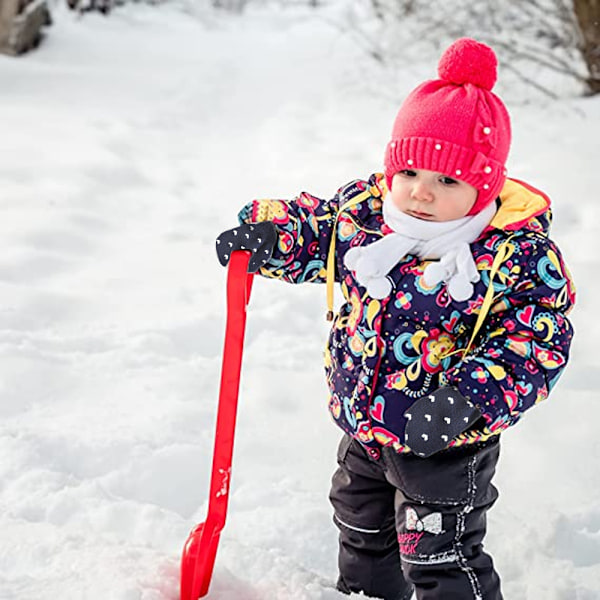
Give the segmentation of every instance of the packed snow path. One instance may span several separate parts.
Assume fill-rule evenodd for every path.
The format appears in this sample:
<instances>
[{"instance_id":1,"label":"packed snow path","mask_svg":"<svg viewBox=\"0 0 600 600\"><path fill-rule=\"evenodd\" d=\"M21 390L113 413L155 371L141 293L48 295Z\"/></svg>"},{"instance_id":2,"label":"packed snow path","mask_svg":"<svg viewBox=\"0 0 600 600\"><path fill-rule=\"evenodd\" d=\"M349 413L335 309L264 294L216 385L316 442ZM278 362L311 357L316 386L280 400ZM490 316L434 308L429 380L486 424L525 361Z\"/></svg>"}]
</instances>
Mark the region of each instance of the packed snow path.
<instances>
[{"instance_id":1,"label":"packed snow path","mask_svg":"<svg viewBox=\"0 0 600 600\"><path fill-rule=\"evenodd\" d=\"M217 233L234 225L237 209L252 197L290 197L303 189L328 197L340 184L379 169L387 134L403 93L434 72L435 56L407 70L406 81L391 85L324 19L301 10L253 14L228 22L205 14L194 18L174 9L133 6L106 19L91 15L80 20L62 11L40 50L19 60L0 57L0 195L2 239L0 258L0 599L5 600L174 600L177 595L180 550L191 527L205 515L224 323L224 276L212 249ZM515 139L510 172L547 190L555 200L556 236L580 286L573 363L551 399L505 435L497 484L502 495L490 518L488 545L503 578L506 600L590 600L600 598L600 463L597 344L600 322L593 310L597 283L600 210L596 193L597 127L600 105L598 99L563 102L550 107L513 108ZM336 538L327 497L339 433L328 418L321 361L326 332L324 289L314 286L297 287L257 279L251 302L228 524L222 538L210 597L219 600L335 600Z\"/></svg>"}]
</instances>

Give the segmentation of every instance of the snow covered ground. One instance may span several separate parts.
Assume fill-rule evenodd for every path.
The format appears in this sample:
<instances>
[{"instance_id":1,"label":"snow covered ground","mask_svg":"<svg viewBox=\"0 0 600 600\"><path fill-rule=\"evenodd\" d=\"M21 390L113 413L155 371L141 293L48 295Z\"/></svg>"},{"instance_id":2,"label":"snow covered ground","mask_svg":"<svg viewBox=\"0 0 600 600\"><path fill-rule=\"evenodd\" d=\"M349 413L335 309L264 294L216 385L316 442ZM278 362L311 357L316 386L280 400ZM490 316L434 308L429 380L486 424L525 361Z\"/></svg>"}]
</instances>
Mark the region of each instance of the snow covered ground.
<instances>
[{"instance_id":1,"label":"snow covered ground","mask_svg":"<svg viewBox=\"0 0 600 600\"><path fill-rule=\"evenodd\" d=\"M407 66L404 80L392 82L366 62L352 42L310 11L254 12L241 19L224 20L197 11L195 19L174 8L132 6L106 18L90 15L80 20L61 10L41 49L19 60L0 56L0 357L0 599L5 600L174 600L177 596L180 551L190 529L205 515L224 324L224 273L214 257L214 237L235 224L236 209L253 197L290 197L304 189L328 197L342 183L378 170L387 135L403 93L434 73L436 56ZM600 98L513 106L514 143L509 172L546 190L555 201L554 236L563 249L579 287L579 302L573 317L577 332L571 366L549 402L532 411L517 428L506 433L497 481L502 496L490 516L488 544L503 578L506 600L591 600L600 598L600 409L597 306L600 218L597 188ZM228 524L222 537L211 593L215 600L335 600L336 540L327 495L339 434L327 415L321 360L326 333L324 288L256 280L250 309Z\"/></svg>"}]
</instances>

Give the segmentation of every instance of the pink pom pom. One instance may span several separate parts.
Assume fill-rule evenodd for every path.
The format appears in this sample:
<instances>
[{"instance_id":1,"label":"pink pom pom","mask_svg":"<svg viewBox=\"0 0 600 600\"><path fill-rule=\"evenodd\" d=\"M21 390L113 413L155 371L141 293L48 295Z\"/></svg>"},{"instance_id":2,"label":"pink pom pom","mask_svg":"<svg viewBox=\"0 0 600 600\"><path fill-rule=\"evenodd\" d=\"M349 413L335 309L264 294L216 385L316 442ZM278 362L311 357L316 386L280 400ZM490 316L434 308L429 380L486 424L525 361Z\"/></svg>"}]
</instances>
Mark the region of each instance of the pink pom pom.
<instances>
[{"instance_id":1,"label":"pink pom pom","mask_svg":"<svg viewBox=\"0 0 600 600\"><path fill-rule=\"evenodd\" d=\"M438 73L440 78L450 83L459 84L470 83L490 91L497 80L497 58L492 48L471 38L460 38L445 51L440 59L438 66Z\"/></svg>"}]
</instances>

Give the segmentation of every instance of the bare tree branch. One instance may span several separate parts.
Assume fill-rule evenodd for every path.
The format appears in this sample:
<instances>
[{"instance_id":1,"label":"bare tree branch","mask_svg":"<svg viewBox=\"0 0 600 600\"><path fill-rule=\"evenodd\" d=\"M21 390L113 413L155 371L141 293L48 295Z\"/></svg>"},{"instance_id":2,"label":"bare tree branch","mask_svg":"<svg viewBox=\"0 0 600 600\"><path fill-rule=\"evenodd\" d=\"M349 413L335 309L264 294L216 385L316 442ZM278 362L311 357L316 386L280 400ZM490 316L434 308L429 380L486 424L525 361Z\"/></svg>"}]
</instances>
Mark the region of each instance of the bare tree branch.
<instances>
[{"instance_id":1,"label":"bare tree branch","mask_svg":"<svg viewBox=\"0 0 600 600\"><path fill-rule=\"evenodd\" d=\"M505 64L504 68L514 73L520 80L536 89L549 97L554 100L556 100L560 97L546 87L538 83L530 78L525 76L522 72L510 64Z\"/></svg>"},{"instance_id":2,"label":"bare tree branch","mask_svg":"<svg viewBox=\"0 0 600 600\"><path fill-rule=\"evenodd\" d=\"M497 49L500 62L520 79L545 95L554 98L558 95L540 83L542 74L549 71L563 75L574 81L592 87L590 83L595 76L585 73L584 47L571 1L582 4L599 4L600 0L509 0L495 3L479 3L467 0L367 0L355 0L358 6L371 6L373 19L382 26L374 34L371 25L359 20L352 26L362 30L365 36L354 37L380 62L389 62L388 54L398 57L415 54L424 46L438 47L458 37L470 35L491 44ZM587 62L594 61L588 46Z\"/></svg>"}]
</instances>

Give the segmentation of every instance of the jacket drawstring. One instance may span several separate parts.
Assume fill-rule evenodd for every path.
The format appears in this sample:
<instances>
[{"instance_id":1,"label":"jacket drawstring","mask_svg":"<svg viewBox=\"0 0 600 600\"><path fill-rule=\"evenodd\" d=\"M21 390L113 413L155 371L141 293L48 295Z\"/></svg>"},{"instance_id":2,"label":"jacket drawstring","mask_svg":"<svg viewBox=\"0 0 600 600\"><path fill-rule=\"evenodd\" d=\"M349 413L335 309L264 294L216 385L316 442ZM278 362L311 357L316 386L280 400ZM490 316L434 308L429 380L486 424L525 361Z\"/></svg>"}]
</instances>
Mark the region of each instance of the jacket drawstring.
<instances>
[{"instance_id":1,"label":"jacket drawstring","mask_svg":"<svg viewBox=\"0 0 600 600\"><path fill-rule=\"evenodd\" d=\"M344 211L354 206L367 198L373 196L372 190L366 190L347 201L340 207L335 216L332 231L332 235L328 252L327 260L326 273L327 303L328 308L326 317L327 321L332 321L334 317L333 305L334 301L335 265L335 252L337 233L337 224L340 214Z\"/></svg>"},{"instance_id":2,"label":"jacket drawstring","mask_svg":"<svg viewBox=\"0 0 600 600\"><path fill-rule=\"evenodd\" d=\"M489 281L485 296L470 339L467 346L463 351L463 357L469 353L476 337L492 306L494 293L493 281L501 266L509 257L513 253L509 246L509 242L515 237L511 234L500 246L492 264L489 275Z\"/></svg>"}]
</instances>

